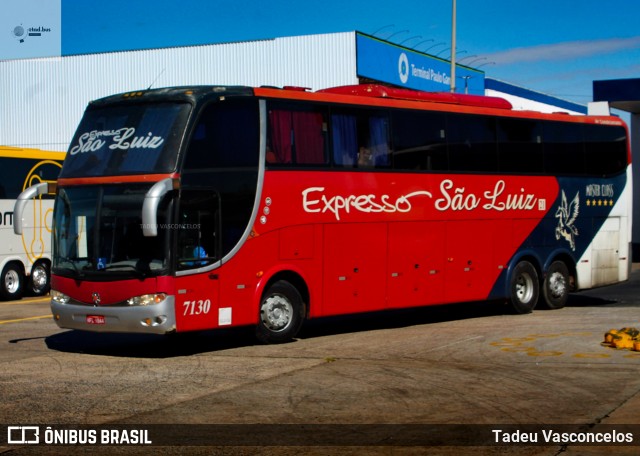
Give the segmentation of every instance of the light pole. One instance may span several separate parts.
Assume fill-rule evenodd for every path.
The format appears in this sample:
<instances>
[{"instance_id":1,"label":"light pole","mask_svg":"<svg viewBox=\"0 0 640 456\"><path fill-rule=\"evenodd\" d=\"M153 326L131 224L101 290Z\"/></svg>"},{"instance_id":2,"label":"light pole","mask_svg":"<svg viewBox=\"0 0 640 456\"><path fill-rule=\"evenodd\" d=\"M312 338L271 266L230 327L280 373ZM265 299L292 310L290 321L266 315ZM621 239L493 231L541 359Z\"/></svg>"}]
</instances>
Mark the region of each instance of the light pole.
<instances>
[{"instance_id":1,"label":"light pole","mask_svg":"<svg viewBox=\"0 0 640 456\"><path fill-rule=\"evenodd\" d=\"M467 94L468 94L468 80L473 77L471 76L462 76L462 79L464 79L464 93Z\"/></svg>"},{"instance_id":2,"label":"light pole","mask_svg":"<svg viewBox=\"0 0 640 456\"><path fill-rule=\"evenodd\" d=\"M452 48L451 57L451 68L450 89L451 93L455 93L456 87L455 80L456 82L456 76L455 72L456 68L456 0L452 0L452 27L451 50Z\"/></svg>"}]
</instances>

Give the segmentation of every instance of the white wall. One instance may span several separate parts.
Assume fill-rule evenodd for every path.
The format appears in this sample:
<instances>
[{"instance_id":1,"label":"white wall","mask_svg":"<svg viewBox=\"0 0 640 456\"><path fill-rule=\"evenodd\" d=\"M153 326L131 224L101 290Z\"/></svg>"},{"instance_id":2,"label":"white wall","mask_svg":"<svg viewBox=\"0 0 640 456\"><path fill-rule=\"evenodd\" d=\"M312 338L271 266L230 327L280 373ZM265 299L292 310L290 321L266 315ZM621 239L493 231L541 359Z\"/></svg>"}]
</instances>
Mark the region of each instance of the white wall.
<instances>
[{"instance_id":1,"label":"white wall","mask_svg":"<svg viewBox=\"0 0 640 456\"><path fill-rule=\"evenodd\" d=\"M65 151L86 106L89 101L108 95L147 88L186 85L244 85L303 86L315 90L327 87L357 83L356 66L355 32L281 38L259 41L162 49L71 56L58 58L0 61L0 145Z\"/></svg>"},{"instance_id":2,"label":"white wall","mask_svg":"<svg viewBox=\"0 0 640 456\"><path fill-rule=\"evenodd\" d=\"M503 98L509 101L513 106L513 110L525 110L536 111L546 113L552 113L563 112L578 115L583 115L582 113L564 108L536 101L491 89L485 90L485 95Z\"/></svg>"}]
</instances>

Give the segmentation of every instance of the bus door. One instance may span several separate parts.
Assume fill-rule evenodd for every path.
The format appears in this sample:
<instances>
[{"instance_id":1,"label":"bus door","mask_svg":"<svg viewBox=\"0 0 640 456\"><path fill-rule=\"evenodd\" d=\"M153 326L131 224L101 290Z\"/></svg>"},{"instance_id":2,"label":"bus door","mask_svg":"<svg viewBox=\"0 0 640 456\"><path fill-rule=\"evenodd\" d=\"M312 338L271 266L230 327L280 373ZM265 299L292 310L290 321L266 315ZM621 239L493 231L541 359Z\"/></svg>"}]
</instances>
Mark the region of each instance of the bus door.
<instances>
[{"instance_id":1,"label":"bus door","mask_svg":"<svg viewBox=\"0 0 640 456\"><path fill-rule=\"evenodd\" d=\"M591 249L591 286L600 286L615 283L621 280L625 280L628 268L628 236L625 223L618 217L610 217L603 220L594 219L594 226L601 226L598 232L593 238Z\"/></svg>"},{"instance_id":2,"label":"bus door","mask_svg":"<svg viewBox=\"0 0 640 456\"><path fill-rule=\"evenodd\" d=\"M388 269L389 291L389 306L398 308L412 306L441 303L444 298L444 222L408 222L406 223L394 223L389 225L389 264Z\"/></svg>"},{"instance_id":3,"label":"bus door","mask_svg":"<svg viewBox=\"0 0 640 456\"><path fill-rule=\"evenodd\" d=\"M217 272L211 268L221 259L221 246L220 201L219 195L216 191L208 189L182 189L177 221L173 227L177 236L176 310L177 331L204 329L231 324L231 309L220 310L220 287Z\"/></svg>"},{"instance_id":4,"label":"bus door","mask_svg":"<svg viewBox=\"0 0 640 456\"><path fill-rule=\"evenodd\" d=\"M343 314L379 310L386 307L386 298L387 223L352 223L350 224L327 224L324 228L324 302L322 313L326 315Z\"/></svg>"}]
</instances>

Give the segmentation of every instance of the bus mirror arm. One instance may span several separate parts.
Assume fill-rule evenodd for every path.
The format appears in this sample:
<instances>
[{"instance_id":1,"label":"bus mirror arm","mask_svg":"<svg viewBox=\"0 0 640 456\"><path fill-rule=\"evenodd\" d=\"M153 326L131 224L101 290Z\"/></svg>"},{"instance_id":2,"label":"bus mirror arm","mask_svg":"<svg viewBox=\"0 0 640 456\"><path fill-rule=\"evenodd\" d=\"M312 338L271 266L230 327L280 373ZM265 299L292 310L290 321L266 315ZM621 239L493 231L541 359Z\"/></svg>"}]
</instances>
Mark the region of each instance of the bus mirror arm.
<instances>
[{"instance_id":1,"label":"bus mirror arm","mask_svg":"<svg viewBox=\"0 0 640 456\"><path fill-rule=\"evenodd\" d=\"M157 209L164 195L175 188L177 183L173 178L166 178L157 182L149 189L144 198L142 209L142 229L144 237L152 237L157 236Z\"/></svg>"},{"instance_id":2,"label":"bus mirror arm","mask_svg":"<svg viewBox=\"0 0 640 456\"><path fill-rule=\"evenodd\" d=\"M50 186L50 184L46 182L41 182L41 183L31 186L21 193L16 200L14 207L13 221L14 233L17 235L22 235L23 231L23 219L22 221L25 206L30 200L38 196L52 192L55 192L55 186Z\"/></svg>"}]
</instances>

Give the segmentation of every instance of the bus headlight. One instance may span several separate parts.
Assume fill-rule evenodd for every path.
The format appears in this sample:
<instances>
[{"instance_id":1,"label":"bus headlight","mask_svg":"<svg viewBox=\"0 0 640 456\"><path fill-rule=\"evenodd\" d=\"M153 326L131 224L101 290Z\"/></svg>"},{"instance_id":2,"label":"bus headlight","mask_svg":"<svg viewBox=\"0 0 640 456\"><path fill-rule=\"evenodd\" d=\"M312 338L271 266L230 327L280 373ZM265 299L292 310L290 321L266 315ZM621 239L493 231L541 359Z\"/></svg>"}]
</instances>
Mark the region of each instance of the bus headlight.
<instances>
[{"instance_id":1,"label":"bus headlight","mask_svg":"<svg viewBox=\"0 0 640 456\"><path fill-rule=\"evenodd\" d=\"M66 304L70 301L70 297L62 293L55 290L51 290L50 293L51 298L55 303L60 304Z\"/></svg>"},{"instance_id":2,"label":"bus headlight","mask_svg":"<svg viewBox=\"0 0 640 456\"><path fill-rule=\"evenodd\" d=\"M156 294L149 294L135 297L131 298L126 301L128 305L133 306L145 306L149 305L158 304L165 300L167 296L165 293L158 293Z\"/></svg>"}]
</instances>

